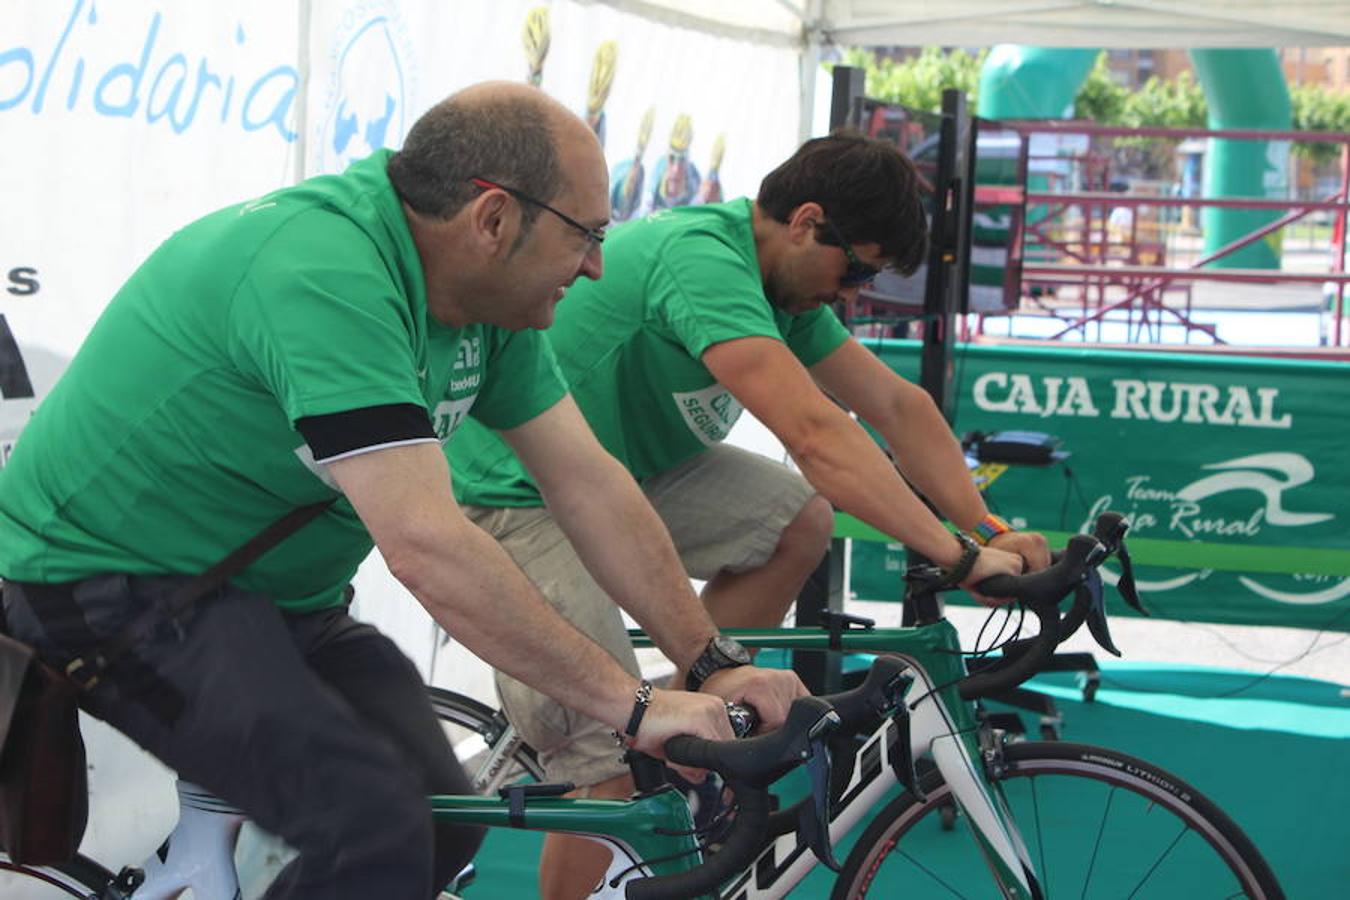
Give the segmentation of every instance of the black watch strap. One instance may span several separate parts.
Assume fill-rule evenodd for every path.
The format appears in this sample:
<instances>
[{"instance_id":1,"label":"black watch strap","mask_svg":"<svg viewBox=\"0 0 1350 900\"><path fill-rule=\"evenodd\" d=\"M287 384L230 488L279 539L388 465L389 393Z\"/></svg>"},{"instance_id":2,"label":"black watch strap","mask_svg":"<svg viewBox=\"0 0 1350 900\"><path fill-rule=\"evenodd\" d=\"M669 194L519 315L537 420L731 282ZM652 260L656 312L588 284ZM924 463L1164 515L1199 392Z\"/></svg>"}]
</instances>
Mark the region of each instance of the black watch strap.
<instances>
[{"instance_id":1,"label":"black watch strap","mask_svg":"<svg viewBox=\"0 0 1350 900\"><path fill-rule=\"evenodd\" d=\"M981 551L980 545L967 535L961 532L957 532L953 535L962 546L963 550L961 557L953 567L942 569L941 586L946 587L953 587L958 585L969 576Z\"/></svg>"}]
</instances>

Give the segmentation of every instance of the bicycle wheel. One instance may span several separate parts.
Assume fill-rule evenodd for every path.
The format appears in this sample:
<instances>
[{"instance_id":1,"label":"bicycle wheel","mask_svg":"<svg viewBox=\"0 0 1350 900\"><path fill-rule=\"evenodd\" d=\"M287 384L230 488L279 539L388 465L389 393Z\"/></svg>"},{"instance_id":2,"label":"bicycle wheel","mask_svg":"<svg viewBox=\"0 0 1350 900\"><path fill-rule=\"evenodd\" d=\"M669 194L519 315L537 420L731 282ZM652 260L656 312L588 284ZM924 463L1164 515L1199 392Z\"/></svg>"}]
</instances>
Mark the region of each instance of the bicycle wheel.
<instances>
[{"instance_id":1,"label":"bicycle wheel","mask_svg":"<svg viewBox=\"0 0 1350 900\"><path fill-rule=\"evenodd\" d=\"M116 879L113 874L86 857L78 856L63 864L51 866L28 866L11 862L7 854L0 852L0 896L8 900L49 900L66 897L93 898L100 900L121 900L125 895L114 883Z\"/></svg>"},{"instance_id":2,"label":"bicycle wheel","mask_svg":"<svg viewBox=\"0 0 1350 900\"><path fill-rule=\"evenodd\" d=\"M1114 751L1078 744L1032 742L1005 746L1006 769L998 780L1043 883L1046 898L1247 898L1254 900L1281 900L1284 895L1261 854L1233 821L1214 804L1185 783L1153 765ZM924 777L925 803L906 791L885 807L867 827L844 865L832 895L835 900L867 896L942 897L988 898L995 886L969 829L950 827L951 791L934 770Z\"/></svg>"},{"instance_id":3,"label":"bicycle wheel","mask_svg":"<svg viewBox=\"0 0 1350 900\"><path fill-rule=\"evenodd\" d=\"M543 771L532 748L521 739L502 712L467 696L428 685L427 690L432 706L444 725L459 760L472 782L475 792L484 795L495 794L501 786L524 780L543 781Z\"/></svg>"}]
</instances>

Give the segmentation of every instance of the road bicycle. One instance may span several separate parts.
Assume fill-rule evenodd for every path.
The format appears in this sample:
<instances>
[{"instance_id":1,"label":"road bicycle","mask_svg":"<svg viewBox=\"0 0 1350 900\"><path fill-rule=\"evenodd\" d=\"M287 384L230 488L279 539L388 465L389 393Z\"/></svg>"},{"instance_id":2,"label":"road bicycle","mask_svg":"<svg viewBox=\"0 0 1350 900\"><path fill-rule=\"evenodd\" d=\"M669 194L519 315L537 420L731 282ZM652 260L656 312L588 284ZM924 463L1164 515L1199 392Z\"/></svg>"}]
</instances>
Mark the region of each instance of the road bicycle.
<instances>
[{"instance_id":1,"label":"road bicycle","mask_svg":"<svg viewBox=\"0 0 1350 900\"><path fill-rule=\"evenodd\" d=\"M430 798L436 817L491 826L584 833L610 847L614 858L597 896L678 897L712 894L737 900L786 896L818 863L837 869L832 898L878 895L1029 898L1088 897L1239 897L1280 900L1284 893L1259 851L1227 815L1182 779L1139 759L1112 750L1071 743L1014 742L980 716L976 699L1015 686L1036 672L1062 639L1084 622L1103 647L1115 653L1105 621L1098 564L1114 554L1121 564L1120 590L1129 598L1132 584L1121 516L1105 513L1090 535L1075 536L1052 568L1030 575L992 579L979 587L986 594L1014 597L1041 622L1037 636L1006 641L997 662L970 674L954 628L944 620L913 628L877 629L839 619L826 628L729 631L750 647L880 653L865 682L848 694L812 699L780 732L714 748L678 741L667 749L671 758L720 771L735 795L730 831L710 853L708 833L697 831L681 794L648 773L638 779L639 793L625 802L558 797L569 787L537 783L538 763L495 709L442 692L438 712L474 730L486 750L472 760L475 784L497 795ZM16 876L49 878L73 896L146 899L151 873L129 868L115 876L93 861L78 858L66 866L40 870L17 867ZM806 796L771 814L768 785L795 763L806 771ZM933 571L910 573L921 590L935 589ZM1066 614L1058 606L1070 594L1075 599Z\"/></svg>"}]
</instances>

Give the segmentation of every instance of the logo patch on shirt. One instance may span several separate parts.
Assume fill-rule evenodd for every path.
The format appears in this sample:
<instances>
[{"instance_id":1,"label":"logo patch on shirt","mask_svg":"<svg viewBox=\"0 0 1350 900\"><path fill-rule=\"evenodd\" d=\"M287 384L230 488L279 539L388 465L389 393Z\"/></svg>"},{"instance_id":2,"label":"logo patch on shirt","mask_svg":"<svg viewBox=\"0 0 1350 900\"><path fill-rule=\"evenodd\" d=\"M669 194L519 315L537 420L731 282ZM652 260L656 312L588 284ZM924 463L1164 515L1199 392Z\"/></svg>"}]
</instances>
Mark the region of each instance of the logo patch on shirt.
<instances>
[{"instance_id":1,"label":"logo patch on shirt","mask_svg":"<svg viewBox=\"0 0 1350 900\"><path fill-rule=\"evenodd\" d=\"M710 446L725 439L743 410L743 406L720 383L715 383L699 391L672 393L672 397L685 422L703 444Z\"/></svg>"},{"instance_id":2,"label":"logo patch on shirt","mask_svg":"<svg viewBox=\"0 0 1350 900\"><path fill-rule=\"evenodd\" d=\"M467 415L472 407L477 395L475 393L468 396L450 400L445 400L437 404L433 411L432 422L438 438L442 444L448 442L455 430Z\"/></svg>"}]
</instances>

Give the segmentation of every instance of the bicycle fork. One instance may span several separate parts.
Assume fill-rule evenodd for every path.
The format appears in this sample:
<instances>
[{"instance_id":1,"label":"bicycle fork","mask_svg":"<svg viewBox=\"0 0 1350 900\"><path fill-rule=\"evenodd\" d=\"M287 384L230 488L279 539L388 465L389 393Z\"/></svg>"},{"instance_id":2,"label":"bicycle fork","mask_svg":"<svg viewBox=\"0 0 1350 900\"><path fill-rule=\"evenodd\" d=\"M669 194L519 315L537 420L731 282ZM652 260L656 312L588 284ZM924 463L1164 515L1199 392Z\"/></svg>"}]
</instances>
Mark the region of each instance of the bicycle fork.
<instances>
[{"instance_id":1,"label":"bicycle fork","mask_svg":"<svg viewBox=\"0 0 1350 900\"><path fill-rule=\"evenodd\" d=\"M1043 900L1043 891L1025 843L1009 811L999 785L987 778L979 731L973 722L958 726L949 716L947 708L930 688L921 688L922 680L916 680L915 687L923 691L911 715L912 753L915 760L930 751L937 768L969 822L973 836L979 845L1004 897L1008 900Z\"/></svg>"}]
</instances>

